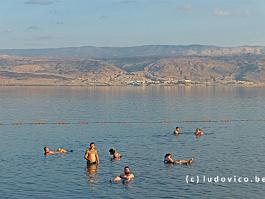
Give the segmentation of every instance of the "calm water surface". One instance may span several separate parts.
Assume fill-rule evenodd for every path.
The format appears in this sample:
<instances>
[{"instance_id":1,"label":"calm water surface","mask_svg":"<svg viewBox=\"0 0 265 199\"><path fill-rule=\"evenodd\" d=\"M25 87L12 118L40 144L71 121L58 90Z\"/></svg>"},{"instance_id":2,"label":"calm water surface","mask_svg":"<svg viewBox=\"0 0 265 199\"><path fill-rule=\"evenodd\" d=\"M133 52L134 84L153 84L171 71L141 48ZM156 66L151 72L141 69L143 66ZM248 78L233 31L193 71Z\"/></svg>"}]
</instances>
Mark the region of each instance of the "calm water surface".
<instances>
[{"instance_id":1,"label":"calm water surface","mask_svg":"<svg viewBox=\"0 0 265 199\"><path fill-rule=\"evenodd\" d=\"M265 88L211 87L97 87L1 87L0 92L0 171L0 198L18 198L22 199L35 198L92 198L265 198L265 183L194 183L186 184L186 175L194 176L219 177L247 176L251 179L256 176L265 177L265 157L264 153L265 127L265 111ZM83 156L86 148L91 141L96 143L101 162L98 168L87 168ZM128 185L120 184L110 184L109 180L122 172L124 165L129 165L136 176L135 180ZM163 156L170 151L176 159L186 159L194 156L195 160L192 166L167 166L163 164ZM74 150L72 153L45 157L42 150L46 144L53 149L60 147ZM123 157L121 161L110 161L108 151L111 146L122 152ZM194 137L193 132L196 127L202 128L206 135L198 139ZM173 129L177 126L181 128L182 134L177 137L172 134ZM30 124L39 121L48 123L38 125ZM54 124L61 121L67 124ZM221 120L233 120L225 123ZM208 120L217 122L204 122Z\"/></svg>"}]
</instances>

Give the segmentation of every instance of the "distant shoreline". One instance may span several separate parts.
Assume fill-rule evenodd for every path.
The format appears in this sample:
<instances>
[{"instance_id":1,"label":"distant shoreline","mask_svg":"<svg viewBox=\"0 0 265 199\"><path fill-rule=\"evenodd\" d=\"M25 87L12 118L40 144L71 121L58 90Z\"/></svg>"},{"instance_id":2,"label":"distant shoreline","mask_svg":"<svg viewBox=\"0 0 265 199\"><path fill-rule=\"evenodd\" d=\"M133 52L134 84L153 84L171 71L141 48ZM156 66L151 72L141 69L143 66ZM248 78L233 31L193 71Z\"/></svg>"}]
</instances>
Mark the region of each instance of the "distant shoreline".
<instances>
[{"instance_id":1,"label":"distant shoreline","mask_svg":"<svg viewBox=\"0 0 265 199\"><path fill-rule=\"evenodd\" d=\"M265 87L265 83L261 83L243 84L238 84L240 83L234 84L212 83L207 83L203 84L191 84L190 85L180 84L173 85L168 84L160 84L138 85L118 84L109 85L103 84L94 84L96 85L89 84L85 85L87 84L0 84L0 87L220 87L218 86L225 87L250 87L248 88L255 87Z\"/></svg>"},{"instance_id":2,"label":"distant shoreline","mask_svg":"<svg viewBox=\"0 0 265 199\"><path fill-rule=\"evenodd\" d=\"M223 48L211 46L194 45L188 46L152 46L145 46L126 48L97 48L89 47L77 48L34 50L0 50L0 85L5 86L112 86L187 86L208 86L219 85L226 86L237 85L247 87L265 87L265 47L247 47Z\"/></svg>"}]
</instances>

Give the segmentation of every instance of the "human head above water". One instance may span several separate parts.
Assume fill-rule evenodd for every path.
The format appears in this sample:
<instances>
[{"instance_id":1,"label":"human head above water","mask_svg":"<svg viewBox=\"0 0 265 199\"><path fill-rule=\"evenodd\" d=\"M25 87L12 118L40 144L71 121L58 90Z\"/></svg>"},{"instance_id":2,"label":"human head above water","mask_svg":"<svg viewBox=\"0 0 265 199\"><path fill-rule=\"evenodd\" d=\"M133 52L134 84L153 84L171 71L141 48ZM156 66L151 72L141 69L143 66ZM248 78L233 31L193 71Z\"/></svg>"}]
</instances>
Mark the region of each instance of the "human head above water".
<instances>
[{"instance_id":1,"label":"human head above water","mask_svg":"<svg viewBox=\"0 0 265 199\"><path fill-rule=\"evenodd\" d=\"M49 150L48 146L46 146L45 145L44 150L45 153L49 152Z\"/></svg>"},{"instance_id":2,"label":"human head above water","mask_svg":"<svg viewBox=\"0 0 265 199\"><path fill-rule=\"evenodd\" d=\"M115 151L112 147L109 151L109 153L113 155L115 152Z\"/></svg>"},{"instance_id":3,"label":"human head above water","mask_svg":"<svg viewBox=\"0 0 265 199\"><path fill-rule=\"evenodd\" d=\"M169 153L167 153L164 158L166 159L167 158L173 155Z\"/></svg>"},{"instance_id":4,"label":"human head above water","mask_svg":"<svg viewBox=\"0 0 265 199\"><path fill-rule=\"evenodd\" d=\"M125 166L124 169L124 173L126 174L130 174L130 170L129 166Z\"/></svg>"},{"instance_id":5,"label":"human head above water","mask_svg":"<svg viewBox=\"0 0 265 199\"><path fill-rule=\"evenodd\" d=\"M91 149L95 148L95 143L93 142L90 143L90 148L93 148Z\"/></svg>"}]
</instances>

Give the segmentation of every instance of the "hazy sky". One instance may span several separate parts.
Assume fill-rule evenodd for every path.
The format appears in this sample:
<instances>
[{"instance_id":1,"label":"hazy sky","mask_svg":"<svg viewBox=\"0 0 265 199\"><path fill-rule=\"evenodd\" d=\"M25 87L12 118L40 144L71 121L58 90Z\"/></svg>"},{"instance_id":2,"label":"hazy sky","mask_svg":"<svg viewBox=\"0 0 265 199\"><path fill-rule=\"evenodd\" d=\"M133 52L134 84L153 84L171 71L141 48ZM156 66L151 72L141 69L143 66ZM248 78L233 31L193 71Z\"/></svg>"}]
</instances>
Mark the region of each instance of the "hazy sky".
<instances>
[{"instance_id":1,"label":"hazy sky","mask_svg":"<svg viewBox=\"0 0 265 199\"><path fill-rule=\"evenodd\" d=\"M226 46L253 45L265 45L265 0L145 0L0 0L0 48L38 48L57 47L80 46L88 45L99 46L129 46L153 44L173 44L171 45L204 44Z\"/></svg>"}]
</instances>

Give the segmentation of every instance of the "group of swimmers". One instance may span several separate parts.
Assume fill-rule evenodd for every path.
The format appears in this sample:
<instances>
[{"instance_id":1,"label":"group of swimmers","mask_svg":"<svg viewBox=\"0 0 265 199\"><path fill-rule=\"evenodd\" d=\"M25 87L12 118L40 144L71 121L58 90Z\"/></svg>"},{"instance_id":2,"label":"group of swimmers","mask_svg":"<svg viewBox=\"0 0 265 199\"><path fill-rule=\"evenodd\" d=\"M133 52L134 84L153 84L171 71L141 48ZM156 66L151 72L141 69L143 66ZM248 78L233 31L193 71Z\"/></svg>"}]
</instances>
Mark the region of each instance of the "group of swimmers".
<instances>
[{"instance_id":1,"label":"group of swimmers","mask_svg":"<svg viewBox=\"0 0 265 199\"><path fill-rule=\"evenodd\" d=\"M99 165L99 156L95 146L95 143L91 142L93 143L90 143L89 148L86 149L85 153L84 158L87 162L87 166L89 167L95 165ZM120 175L115 177L111 182L118 182L122 180L129 181L131 181L134 177L133 173L131 172L129 167L127 166L124 167L124 172ZM44 149L44 155L49 156L47 155L62 154L69 152L73 152L72 151L68 151L62 148L59 148L53 151L48 148L48 146L45 146ZM122 156L120 153L112 148L109 151L110 154L112 159L115 160L120 160Z\"/></svg>"},{"instance_id":2,"label":"group of swimmers","mask_svg":"<svg viewBox=\"0 0 265 199\"><path fill-rule=\"evenodd\" d=\"M176 164L191 165L194 159L194 157L190 158L192 159L186 160L174 160L172 155L171 153L167 153L164 157L164 163L169 164ZM204 133L200 128L197 128L194 133L196 137L199 137L205 134ZM178 127L177 126L173 132L175 135L179 135L180 133L180 128Z\"/></svg>"},{"instance_id":3,"label":"group of swimmers","mask_svg":"<svg viewBox=\"0 0 265 199\"><path fill-rule=\"evenodd\" d=\"M87 166L89 167L93 165L99 165L99 156L95 146L95 143L91 142L89 146L90 147L86 149L85 153L84 158L87 162ZM194 156L190 159L186 160L174 160L173 157L171 153L167 153L164 157L164 163L167 164L176 164L187 165L191 165L194 159ZM128 182L134 179L134 175L133 174L128 166L125 166L124 169L123 173L121 175L117 176L112 180L109 181L114 182L119 182L122 180L126 180L124 181ZM49 156L47 155L62 154L69 152L73 152L72 150L68 151L62 148L58 148L58 149L53 151L48 148L48 146L44 146L44 155ZM120 160L123 156L117 151L112 148L109 151L110 155L113 160ZM200 137L204 134L202 130L198 128L197 128L195 132L196 137ZM177 126L174 132L175 136L180 134L180 128L178 127Z\"/></svg>"},{"instance_id":4,"label":"group of swimmers","mask_svg":"<svg viewBox=\"0 0 265 199\"><path fill-rule=\"evenodd\" d=\"M200 137L200 136L204 135L204 133L200 128L196 128L195 132L194 133L196 137ZM179 135L180 133L180 128L178 127L177 126L173 132L175 135Z\"/></svg>"}]
</instances>

